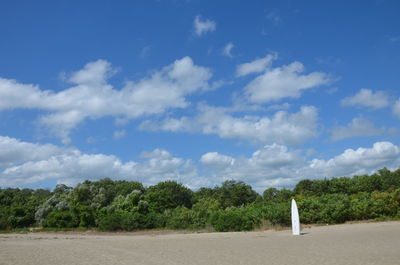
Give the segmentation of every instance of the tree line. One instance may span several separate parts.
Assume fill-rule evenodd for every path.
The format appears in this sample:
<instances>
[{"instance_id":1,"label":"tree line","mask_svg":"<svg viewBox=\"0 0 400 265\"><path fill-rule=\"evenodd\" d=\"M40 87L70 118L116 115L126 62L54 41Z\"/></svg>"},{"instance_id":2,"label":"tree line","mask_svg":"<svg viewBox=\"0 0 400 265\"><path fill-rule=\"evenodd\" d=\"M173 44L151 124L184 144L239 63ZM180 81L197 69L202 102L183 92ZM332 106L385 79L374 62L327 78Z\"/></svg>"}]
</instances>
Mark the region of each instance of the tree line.
<instances>
[{"instance_id":1,"label":"tree line","mask_svg":"<svg viewBox=\"0 0 400 265\"><path fill-rule=\"evenodd\" d=\"M236 231L251 230L264 225L279 225L286 226L290 224L290 201L293 197L298 202L301 223L325 223L332 224L358 220L377 219L400 219L400 169L393 171L384 168L374 174L318 180L305 179L300 181L293 190L269 188L264 191L262 196L253 190L251 186L241 181L228 180L213 188L204 188L194 191L174 181L165 181L149 187L144 187L140 182L105 179L97 181L85 181L73 188L62 184L57 186L53 191L42 189L24 189L12 188L0 189L0 230L8 230L35 226L52 229L71 229L80 228L97 229L103 231L129 231L141 229L165 228L172 229L206 229L218 231Z\"/></svg>"}]
</instances>

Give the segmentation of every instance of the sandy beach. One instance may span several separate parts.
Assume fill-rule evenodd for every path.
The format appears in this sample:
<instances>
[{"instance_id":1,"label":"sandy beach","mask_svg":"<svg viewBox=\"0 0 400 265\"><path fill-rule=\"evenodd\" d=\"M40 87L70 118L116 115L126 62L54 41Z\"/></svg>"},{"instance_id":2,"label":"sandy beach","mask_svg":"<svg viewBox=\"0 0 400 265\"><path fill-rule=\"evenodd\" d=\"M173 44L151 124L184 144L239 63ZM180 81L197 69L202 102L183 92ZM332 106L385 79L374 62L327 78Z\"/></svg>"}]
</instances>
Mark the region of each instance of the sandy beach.
<instances>
[{"instance_id":1,"label":"sandy beach","mask_svg":"<svg viewBox=\"0 0 400 265\"><path fill-rule=\"evenodd\" d=\"M292 236L290 230L278 231L219 233L180 234L118 234L52 233L6 234L0 234L0 265L38 265L85 264L90 265L99 264L183 264L187 265L208 264L294 264L298 265L305 264L350 264L354 265L359 264L400 264L400 222L379 222L315 227L303 229L303 236Z\"/></svg>"}]
</instances>

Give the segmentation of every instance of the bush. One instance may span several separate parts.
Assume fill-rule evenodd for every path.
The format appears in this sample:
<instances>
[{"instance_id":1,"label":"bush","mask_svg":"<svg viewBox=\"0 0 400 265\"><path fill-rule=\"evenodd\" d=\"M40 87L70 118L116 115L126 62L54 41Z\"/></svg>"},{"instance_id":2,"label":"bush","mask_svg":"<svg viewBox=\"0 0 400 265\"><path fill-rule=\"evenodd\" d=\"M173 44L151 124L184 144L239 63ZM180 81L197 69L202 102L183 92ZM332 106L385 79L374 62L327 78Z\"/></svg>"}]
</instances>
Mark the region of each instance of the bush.
<instances>
[{"instance_id":1,"label":"bush","mask_svg":"<svg viewBox=\"0 0 400 265\"><path fill-rule=\"evenodd\" d=\"M95 225L95 215L94 211L91 207L84 205L77 205L72 208L72 212L76 217L79 223L78 225L81 227L94 227Z\"/></svg>"},{"instance_id":2,"label":"bush","mask_svg":"<svg viewBox=\"0 0 400 265\"><path fill-rule=\"evenodd\" d=\"M272 225L289 225L291 222L290 204L288 202L284 203L264 203L261 207L262 217L264 220L268 220Z\"/></svg>"},{"instance_id":3,"label":"bush","mask_svg":"<svg viewBox=\"0 0 400 265\"><path fill-rule=\"evenodd\" d=\"M324 223L328 223L332 224L337 223L343 223L348 220L350 220L350 214L349 210L350 206L350 201L348 196L343 194L332 194L325 196L321 197L320 203L322 207L320 214L320 218L319 222Z\"/></svg>"},{"instance_id":4,"label":"bush","mask_svg":"<svg viewBox=\"0 0 400 265\"><path fill-rule=\"evenodd\" d=\"M371 206L371 210L375 217L391 216L395 216L396 215L398 211L399 205L398 201L396 200L395 193L381 192L375 191L371 193L372 208Z\"/></svg>"},{"instance_id":5,"label":"bush","mask_svg":"<svg viewBox=\"0 0 400 265\"><path fill-rule=\"evenodd\" d=\"M128 212L122 214L121 226L122 230L129 231L136 230L140 228L141 228L141 223L142 217L140 213L136 212Z\"/></svg>"},{"instance_id":6,"label":"bush","mask_svg":"<svg viewBox=\"0 0 400 265\"><path fill-rule=\"evenodd\" d=\"M162 228L166 226L167 218L165 214L160 213L152 211L151 211L144 215L143 218L143 228L151 229L152 228Z\"/></svg>"},{"instance_id":7,"label":"bush","mask_svg":"<svg viewBox=\"0 0 400 265\"><path fill-rule=\"evenodd\" d=\"M242 207L238 208L233 207L229 208L215 212L211 218L211 223L216 231L220 232L233 231L247 231L251 230L260 225L261 221L262 220L251 214L251 209Z\"/></svg>"},{"instance_id":8,"label":"bush","mask_svg":"<svg viewBox=\"0 0 400 265\"><path fill-rule=\"evenodd\" d=\"M194 214L193 227L199 228L203 228L204 227L208 224L210 224L212 214L217 211L221 210L221 205L219 201L215 199L211 198L202 198L195 205L194 204L192 209Z\"/></svg>"},{"instance_id":9,"label":"bush","mask_svg":"<svg viewBox=\"0 0 400 265\"><path fill-rule=\"evenodd\" d=\"M119 210L114 212L108 213L104 215L99 219L98 226L99 230L104 231L115 231L120 230L129 231L136 230L141 228L145 228L144 219L145 221L145 216L137 212L129 212Z\"/></svg>"},{"instance_id":10,"label":"bush","mask_svg":"<svg viewBox=\"0 0 400 265\"><path fill-rule=\"evenodd\" d=\"M8 209L8 207L0 207L0 230L7 230L11 228L12 226L10 222L8 217L10 216Z\"/></svg>"},{"instance_id":11,"label":"bush","mask_svg":"<svg viewBox=\"0 0 400 265\"><path fill-rule=\"evenodd\" d=\"M120 214L116 213L111 213L101 217L98 223L98 226L99 230L104 231L113 231L122 230L122 217Z\"/></svg>"},{"instance_id":12,"label":"bush","mask_svg":"<svg viewBox=\"0 0 400 265\"><path fill-rule=\"evenodd\" d=\"M27 208L21 206L13 207L10 208L11 212L11 214L9 217L9 221L12 227L17 228L27 227L35 223L34 215L34 211Z\"/></svg>"},{"instance_id":13,"label":"bush","mask_svg":"<svg viewBox=\"0 0 400 265\"><path fill-rule=\"evenodd\" d=\"M168 228L175 229L186 229L192 227L193 227L194 221L194 215L193 211L185 207L178 207L168 212L167 213L167 220L166 225Z\"/></svg>"},{"instance_id":14,"label":"bush","mask_svg":"<svg viewBox=\"0 0 400 265\"><path fill-rule=\"evenodd\" d=\"M52 211L46 218L43 224L43 227L60 228L68 228L77 227L79 223L78 221L72 213L68 211Z\"/></svg>"},{"instance_id":15,"label":"bush","mask_svg":"<svg viewBox=\"0 0 400 265\"><path fill-rule=\"evenodd\" d=\"M300 197L298 201L299 206L300 220L304 223L342 223L346 221L351 219L350 209L351 205L348 195L342 194L329 194L318 197L313 196L309 197Z\"/></svg>"},{"instance_id":16,"label":"bush","mask_svg":"<svg viewBox=\"0 0 400 265\"><path fill-rule=\"evenodd\" d=\"M371 211L372 202L370 197L371 197L369 193L364 192L360 192L360 193L352 195L350 198L350 219L353 220L364 220L373 218L373 215Z\"/></svg>"}]
</instances>

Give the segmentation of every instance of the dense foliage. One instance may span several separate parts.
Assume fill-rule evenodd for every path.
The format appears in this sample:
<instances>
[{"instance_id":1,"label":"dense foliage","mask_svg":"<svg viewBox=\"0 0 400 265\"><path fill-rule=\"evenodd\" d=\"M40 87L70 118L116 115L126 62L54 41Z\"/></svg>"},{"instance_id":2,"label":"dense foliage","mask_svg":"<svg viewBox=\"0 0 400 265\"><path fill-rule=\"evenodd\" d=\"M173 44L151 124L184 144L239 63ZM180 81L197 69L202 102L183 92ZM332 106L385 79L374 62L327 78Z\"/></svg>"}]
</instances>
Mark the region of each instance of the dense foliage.
<instances>
[{"instance_id":1,"label":"dense foliage","mask_svg":"<svg viewBox=\"0 0 400 265\"><path fill-rule=\"evenodd\" d=\"M339 223L355 220L400 218L400 169L392 172L386 169L381 169L376 174L318 180L301 180L293 190L270 188L266 189L261 196L248 185L243 182L229 180L214 188L202 188L195 192L174 181L167 181L145 188L140 182L114 181L108 178L97 181L85 181L74 188L59 184L52 192L41 189L0 189L0 230L37 226L52 228L95 228L105 231L131 230L158 228L181 229L195 229L210 228L216 231L236 231L251 230L263 224L286 226L290 224L290 201L293 197L298 201L301 223Z\"/></svg>"}]
</instances>

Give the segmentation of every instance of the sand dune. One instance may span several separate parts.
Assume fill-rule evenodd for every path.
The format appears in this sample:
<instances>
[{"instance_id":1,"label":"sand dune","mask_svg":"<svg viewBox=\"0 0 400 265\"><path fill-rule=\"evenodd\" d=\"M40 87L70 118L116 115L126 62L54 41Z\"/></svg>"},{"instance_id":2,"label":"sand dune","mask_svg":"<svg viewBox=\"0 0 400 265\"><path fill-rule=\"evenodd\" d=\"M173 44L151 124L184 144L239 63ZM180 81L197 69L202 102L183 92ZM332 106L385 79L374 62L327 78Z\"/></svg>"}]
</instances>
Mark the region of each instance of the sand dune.
<instances>
[{"instance_id":1,"label":"sand dune","mask_svg":"<svg viewBox=\"0 0 400 265\"><path fill-rule=\"evenodd\" d=\"M391 265L400 264L400 222L349 224L308 228L303 230L303 236L292 236L290 231L278 231L222 233L149 235L127 234L121 234L45 233L15 234L0 234L0 264L14 265L40 265L85 264L90 265L99 264L183 264L187 265L208 264L247 264L251 265L262 264L294 264L298 265L305 264L353 264L370 264Z\"/></svg>"}]
</instances>

